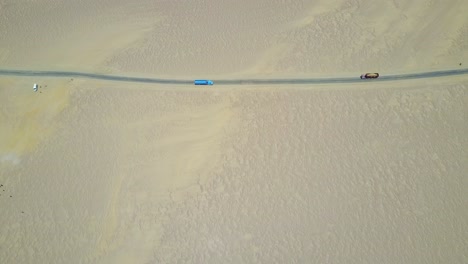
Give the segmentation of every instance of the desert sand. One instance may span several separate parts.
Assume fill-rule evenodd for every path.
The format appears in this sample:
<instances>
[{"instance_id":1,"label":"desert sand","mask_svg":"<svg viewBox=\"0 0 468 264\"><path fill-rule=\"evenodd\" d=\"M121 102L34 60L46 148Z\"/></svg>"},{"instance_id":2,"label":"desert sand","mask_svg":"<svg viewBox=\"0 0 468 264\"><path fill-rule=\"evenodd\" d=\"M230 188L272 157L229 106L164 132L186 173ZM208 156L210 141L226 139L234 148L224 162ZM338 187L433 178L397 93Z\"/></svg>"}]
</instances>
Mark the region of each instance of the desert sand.
<instances>
[{"instance_id":1,"label":"desert sand","mask_svg":"<svg viewBox=\"0 0 468 264\"><path fill-rule=\"evenodd\" d=\"M324 85L218 86L205 87L129 83L70 78L0 76L0 263L468 263L468 75L428 79ZM148 1L90 1L22 1L0 0L0 69L77 71L168 78L260 78L357 76L365 72L390 74L464 68L468 66L468 3L464 1L358 1ZM40 84L39 92L33 92L32 83Z\"/></svg>"}]
</instances>

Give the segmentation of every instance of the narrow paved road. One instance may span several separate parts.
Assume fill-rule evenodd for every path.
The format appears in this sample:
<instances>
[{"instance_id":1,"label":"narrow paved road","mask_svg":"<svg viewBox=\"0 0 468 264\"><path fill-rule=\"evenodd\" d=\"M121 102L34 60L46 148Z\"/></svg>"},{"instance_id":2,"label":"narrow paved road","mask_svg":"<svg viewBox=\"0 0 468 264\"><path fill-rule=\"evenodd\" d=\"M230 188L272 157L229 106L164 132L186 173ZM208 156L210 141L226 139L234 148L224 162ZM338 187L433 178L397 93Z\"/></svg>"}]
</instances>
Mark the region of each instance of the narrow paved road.
<instances>
[{"instance_id":1,"label":"narrow paved road","mask_svg":"<svg viewBox=\"0 0 468 264\"><path fill-rule=\"evenodd\" d=\"M465 69L449 70L404 74L382 76L377 79L367 80L361 80L359 76L353 77L321 78L312 78L274 79L227 79L213 80L216 85L234 85L281 84L316 84L345 83L354 83L366 81L371 81L373 82L418 79L463 75L468 74L468 68ZM193 85L193 80L169 79L150 78L134 77L115 75L98 74L82 72L52 71L12 70L0 69L0 75L7 76L49 77L83 78L125 82L153 83L160 84L182 84Z\"/></svg>"}]
</instances>

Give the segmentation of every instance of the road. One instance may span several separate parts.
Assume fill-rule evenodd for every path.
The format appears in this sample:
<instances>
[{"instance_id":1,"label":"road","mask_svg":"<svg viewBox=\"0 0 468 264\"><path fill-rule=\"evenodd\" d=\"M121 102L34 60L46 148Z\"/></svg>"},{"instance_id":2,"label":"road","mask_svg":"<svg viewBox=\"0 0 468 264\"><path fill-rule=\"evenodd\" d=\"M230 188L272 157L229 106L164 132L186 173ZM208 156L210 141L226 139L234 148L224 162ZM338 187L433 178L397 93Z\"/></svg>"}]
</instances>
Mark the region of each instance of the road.
<instances>
[{"instance_id":1,"label":"road","mask_svg":"<svg viewBox=\"0 0 468 264\"><path fill-rule=\"evenodd\" d=\"M359 78L359 74L355 77L322 78L302 78L280 79L212 79L216 85L250 85L267 84L271 85L280 84L326 84L337 83L341 84L350 83L367 82L371 81L374 82L403 80L420 79L442 77L468 74L468 68L462 69L448 70L392 75L386 75L382 76L377 79L367 80L362 80ZM0 76L16 76L39 77L83 78L125 82L151 83L160 84L179 84L193 85L193 80L171 79L150 78L100 74L81 72L57 71L43 71L21 70L14 70L0 69Z\"/></svg>"}]
</instances>

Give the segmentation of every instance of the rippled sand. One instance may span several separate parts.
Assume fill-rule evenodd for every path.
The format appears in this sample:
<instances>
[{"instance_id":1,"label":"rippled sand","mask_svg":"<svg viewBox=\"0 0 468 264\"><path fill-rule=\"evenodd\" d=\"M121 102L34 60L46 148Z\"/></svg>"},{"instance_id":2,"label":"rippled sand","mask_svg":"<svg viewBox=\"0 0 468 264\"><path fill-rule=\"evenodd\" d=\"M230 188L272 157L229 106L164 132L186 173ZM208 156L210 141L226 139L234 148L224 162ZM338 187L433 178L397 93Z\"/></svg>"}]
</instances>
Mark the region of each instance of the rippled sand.
<instances>
[{"instance_id":1,"label":"rippled sand","mask_svg":"<svg viewBox=\"0 0 468 264\"><path fill-rule=\"evenodd\" d=\"M468 202L466 173L468 169L468 76L396 82L368 82L338 85L216 86L206 87L120 83L68 78L21 78L0 76L0 263L467 263ZM465 67L468 62L466 4L462 1L388 1L255 1L251 2L213 1L89 1L70 2L54 1L19 2L0 0L0 68L70 70L154 77L191 78L313 76L357 76L364 72L394 73ZM41 85L38 92L31 90L34 83Z\"/></svg>"}]
</instances>

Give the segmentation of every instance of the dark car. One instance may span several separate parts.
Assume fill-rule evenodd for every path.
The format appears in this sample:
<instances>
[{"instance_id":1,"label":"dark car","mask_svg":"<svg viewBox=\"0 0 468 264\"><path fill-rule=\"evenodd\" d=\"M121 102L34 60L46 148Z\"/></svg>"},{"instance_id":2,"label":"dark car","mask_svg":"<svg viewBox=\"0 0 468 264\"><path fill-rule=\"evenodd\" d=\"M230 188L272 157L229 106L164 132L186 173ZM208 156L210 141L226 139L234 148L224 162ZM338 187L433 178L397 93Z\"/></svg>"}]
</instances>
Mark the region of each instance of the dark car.
<instances>
[{"instance_id":1,"label":"dark car","mask_svg":"<svg viewBox=\"0 0 468 264\"><path fill-rule=\"evenodd\" d=\"M364 74L363 74L359 77L362 79L374 79L379 77L379 73L366 73Z\"/></svg>"}]
</instances>

